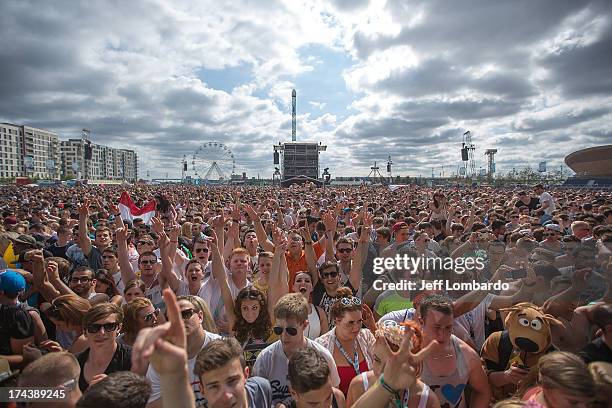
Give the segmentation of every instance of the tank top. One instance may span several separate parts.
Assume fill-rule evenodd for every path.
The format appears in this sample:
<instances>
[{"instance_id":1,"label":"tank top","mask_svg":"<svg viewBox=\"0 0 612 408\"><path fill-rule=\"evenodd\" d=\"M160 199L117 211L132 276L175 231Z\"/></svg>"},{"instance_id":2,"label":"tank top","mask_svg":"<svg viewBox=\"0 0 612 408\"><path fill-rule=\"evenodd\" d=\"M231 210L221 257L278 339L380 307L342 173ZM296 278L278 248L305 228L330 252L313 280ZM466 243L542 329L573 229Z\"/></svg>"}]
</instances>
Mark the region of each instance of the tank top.
<instances>
[{"instance_id":1,"label":"tank top","mask_svg":"<svg viewBox=\"0 0 612 408\"><path fill-rule=\"evenodd\" d=\"M348 389L350 385L351 381L357 374L353 366L337 366L338 375L340 379L340 383L338 387L344 394L346 396L348 393ZM359 372L366 372L369 370L368 365L365 359L359 363Z\"/></svg>"},{"instance_id":2,"label":"tank top","mask_svg":"<svg viewBox=\"0 0 612 408\"><path fill-rule=\"evenodd\" d=\"M464 391L467 385L469 377L469 368L462 352L461 353L459 342L456 336L452 335L451 340L456 358L456 368L454 372L446 376L439 376L432 374L426 360L423 364L423 370L420 378L424 383L428 384L432 391L436 393L440 401L440 406L445 406L446 403L449 408L466 408L466 403L464 395Z\"/></svg>"},{"instance_id":3,"label":"tank top","mask_svg":"<svg viewBox=\"0 0 612 408\"><path fill-rule=\"evenodd\" d=\"M308 316L308 321L309 323L305 335L308 339L314 340L320 336L321 332L321 325L319 315L316 307L310 303L311 311Z\"/></svg>"},{"instance_id":4,"label":"tank top","mask_svg":"<svg viewBox=\"0 0 612 408\"><path fill-rule=\"evenodd\" d=\"M423 389L417 408L426 408L430 390L429 386L423 382ZM364 394L369 388L369 384L367 372L363 372L359 375L361 375L364 388ZM405 391L404 396L404 401L403 399L404 406L408 406L409 397L409 393ZM390 407L395 405L389 404Z\"/></svg>"}]
</instances>

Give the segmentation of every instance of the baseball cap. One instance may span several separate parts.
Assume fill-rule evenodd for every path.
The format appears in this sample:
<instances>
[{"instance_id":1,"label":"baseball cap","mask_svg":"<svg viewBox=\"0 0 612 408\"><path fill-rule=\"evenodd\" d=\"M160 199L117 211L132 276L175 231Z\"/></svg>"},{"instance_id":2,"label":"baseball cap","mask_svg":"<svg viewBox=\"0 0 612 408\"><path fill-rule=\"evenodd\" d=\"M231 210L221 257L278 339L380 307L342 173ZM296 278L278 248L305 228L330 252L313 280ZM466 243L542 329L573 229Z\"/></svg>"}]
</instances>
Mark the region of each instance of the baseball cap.
<instances>
[{"instance_id":1,"label":"baseball cap","mask_svg":"<svg viewBox=\"0 0 612 408\"><path fill-rule=\"evenodd\" d=\"M13 294L19 293L25 289L26 284L25 280L22 275L12 270L8 270L0 274L0 290L6 293Z\"/></svg>"},{"instance_id":2,"label":"baseball cap","mask_svg":"<svg viewBox=\"0 0 612 408\"><path fill-rule=\"evenodd\" d=\"M22 234L13 240L14 242L30 246L36 248L38 247L38 244L36 240L33 236Z\"/></svg>"}]
</instances>

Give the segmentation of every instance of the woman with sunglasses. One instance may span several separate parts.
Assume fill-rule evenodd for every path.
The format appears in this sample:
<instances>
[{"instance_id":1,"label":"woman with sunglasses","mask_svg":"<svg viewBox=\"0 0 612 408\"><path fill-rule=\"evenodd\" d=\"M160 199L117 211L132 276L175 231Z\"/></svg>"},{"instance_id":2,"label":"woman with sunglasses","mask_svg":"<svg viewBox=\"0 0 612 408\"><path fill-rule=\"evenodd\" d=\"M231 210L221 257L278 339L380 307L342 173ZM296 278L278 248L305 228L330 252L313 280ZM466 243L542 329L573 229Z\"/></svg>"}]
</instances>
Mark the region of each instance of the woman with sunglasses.
<instances>
[{"instance_id":1,"label":"woman with sunglasses","mask_svg":"<svg viewBox=\"0 0 612 408\"><path fill-rule=\"evenodd\" d=\"M373 369L354 378L349 387L346 406L350 408L359 398L371 388L377 386L377 381L383 373L385 365L390 357L389 352L397 352L402 340L402 336L406 334L407 329L412 336L412 353L417 353L421 350L422 332L418 323L414 321L407 321L400 324L392 320L380 323L376 335L376 340L373 351ZM399 392L402 407L411 408L436 408L440 406L437 396L430 391L429 387L418 378L420 367L415 367L416 380L412 386ZM396 400L394 405L398 406Z\"/></svg>"},{"instance_id":2,"label":"woman with sunglasses","mask_svg":"<svg viewBox=\"0 0 612 408\"><path fill-rule=\"evenodd\" d=\"M343 287L337 290L338 297L331 308L330 315L335 323L335 327L327 333L315 340L329 350L335 361L340 379L340 389L346 396L351 380L356 376L371 369L373 363L372 352L375 340L374 336L369 329L362 329L363 322L362 303L360 299L354 296L350 288Z\"/></svg>"},{"instance_id":3,"label":"woman with sunglasses","mask_svg":"<svg viewBox=\"0 0 612 408\"><path fill-rule=\"evenodd\" d=\"M419 378L422 370L422 361L432 352L432 344L422 349L422 332L419 325L414 321L395 326L382 326L376 333L376 342L374 347L382 362L379 376L374 377L374 381L370 381L371 377L365 377L358 389L354 389L349 402L347 399L347 407L363 408L376 407L423 408L440 408L440 401L436 394ZM357 396L357 401L352 397Z\"/></svg>"},{"instance_id":4,"label":"woman with sunglasses","mask_svg":"<svg viewBox=\"0 0 612 408\"><path fill-rule=\"evenodd\" d=\"M109 374L119 371L129 371L131 367L131 348L117 342L117 335L120 330L123 319L123 313L121 308L111 303L103 303L95 306L87 312L83 320L84 332L89 348L76 356L81 368L79 380L79 387L83 392L91 385L103 379ZM140 376L145 374L141 371Z\"/></svg>"},{"instance_id":5,"label":"woman with sunglasses","mask_svg":"<svg viewBox=\"0 0 612 408\"><path fill-rule=\"evenodd\" d=\"M56 327L56 339L60 346L73 354L83 351L88 347L83 332L82 320L91 307L90 303L86 300L74 294L67 294L56 297L50 304L42 304L41 308Z\"/></svg>"},{"instance_id":6,"label":"woman with sunglasses","mask_svg":"<svg viewBox=\"0 0 612 408\"><path fill-rule=\"evenodd\" d=\"M159 309L155 309L149 299L142 297L133 300L129 303L123 306L124 321L122 327L122 332L117 338L117 342L124 345L132 346L140 330L147 327L153 327L157 325L160 315Z\"/></svg>"},{"instance_id":7,"label":"woman with sunglasses","mask_svg":"<svg viewBox=\"0 0 612 408\"><path fill-rule=\"evenodd\" d=\"M113 277L109 275L107 269L99 269L96 273L96 284L95 289L96 293L102 293L108 295L109 302L121 306L123 299L119 292L117 288Z\"/></svg>"},{"instance_id":8,"label":"woman with sunglasses","mask_svg":"<svg viewBox=\"0 0 612 408\"><path fill-rule=\"evenodd\" d=\"M562 244L560 240L562 234L561 233L560 226L556 224L547 224L544 228L542 239L540 243L540 247L550 251L554 253L559 256L564 254L564 250Z\"/></svg>"}]
</instances>

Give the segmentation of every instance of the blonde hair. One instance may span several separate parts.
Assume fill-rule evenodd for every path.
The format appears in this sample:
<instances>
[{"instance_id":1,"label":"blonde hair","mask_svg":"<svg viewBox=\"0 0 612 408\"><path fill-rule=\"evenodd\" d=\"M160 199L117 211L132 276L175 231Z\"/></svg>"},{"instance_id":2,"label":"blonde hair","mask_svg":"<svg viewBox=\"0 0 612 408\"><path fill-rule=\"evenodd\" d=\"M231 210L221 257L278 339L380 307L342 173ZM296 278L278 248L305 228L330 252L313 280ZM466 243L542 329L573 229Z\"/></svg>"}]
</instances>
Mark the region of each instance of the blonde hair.
<instances>
[{"instance_id":1,"label":"blonde hair","mask_svg":"<svg viewBox=\"0 0 612 408\"><path fill-rule=\"evenodd\" d=\"M202 321L202 326L205 331L213 333L219 333L209 308L207 304L204 300L197 296L186 295L184 296L178 296L176 301L184 300L188 301L201 312L203 316Z\"/></svg>"},{"instance_id":2,"label":"blonde hair","mask_svg":"<svg viewBox=\"0 0 612 408\"><path fill-rule=\"evenodd\" d=\"M297 320L298 323L302 323L308 319L308 302L300 293L291 293L283 296L279 299L274 308L274 315L276 319L288 319L292 318Z\"/></svg>"},{"instance_id":3,"label":"blonde hair","mask_svg":"<svg viewBox=\"0 0 612 408\"><path fill-rule=\"evenodd\" d=\"M184 222L181 226L181 235L191 240L192 238L193 240L193 236L191 228L192 228L192 223L190 222Z\"/></svg>"}]
</instances>

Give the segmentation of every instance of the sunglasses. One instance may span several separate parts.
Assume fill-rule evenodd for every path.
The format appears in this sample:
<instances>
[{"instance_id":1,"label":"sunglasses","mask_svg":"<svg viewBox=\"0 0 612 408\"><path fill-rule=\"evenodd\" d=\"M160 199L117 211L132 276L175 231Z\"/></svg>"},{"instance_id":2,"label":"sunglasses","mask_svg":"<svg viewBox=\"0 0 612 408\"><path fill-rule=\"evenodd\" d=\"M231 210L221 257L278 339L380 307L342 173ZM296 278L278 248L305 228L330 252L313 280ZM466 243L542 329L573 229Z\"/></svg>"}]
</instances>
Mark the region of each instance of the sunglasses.
<instances>
[{"instance_id":1,"label":"sunglasses","mask_svg":"<svg viewBox=\"0 0 612 408\"><path fill-rule=\"evenodd\" d=\"M141 260L140 263L144 265L152 265L158 262L155 260Z\"/></svg>"},{"instance_id":2,"label":"sunglasses","mask_svg":"<svg viewBox=\"0 0 612 408\"><path fill-rule=\"evenodd\" d=\"M349 297L343 297L345 298L341 298L340 301L343 306L348 306L352 305L359 306L363 303L361 301L359 298L355 297L347 298Z\"/></svg>"},{"instance_id":3,"label":"sunglasses","mask_svg":"<svg viewBox=\"0 0 612 408\"><path fill-rule=\"evenodd\" d=\"M209 249L208 248L196 248L195 251L195 253L206 252L204 253L209 252Z\"/></svg>"},{"instance_id":4,"label":"sunglasses","mask_svg":"<svg viewBox=\"0 0 612 408\"><path fill-rule=\"evenodd\" d=\"M118 327L119 324L116 322L110 322L112 323L99 324L93 323L87 326L86 331L87 329L87 332L92 334L94 333L98 333L103 327L105 332L110 332L115 331Z\"/></svg>"},{"instance_id":5,"label":"sunglasses","mask_svg":"<svg viewBox=\"0 0 612 408\"><path fill-rule=\"evenodd\" d=\"M336 250L340 253L348 253L352 252L353 249L351 248L340 248L342 249L338 249Z\"/></svg>"},{"instance_id":6,"label":"sunglasses","mask_svg":"<svg viewBox=\"0 0 612 408\"><path fill-rule=\"evenodd\" d=\"M321 277L324 279L331 278L336 278L338 276L338 272L334 271L335 272L329 272L321 273Z\"/></svg>"},{"instance_id":7,"label":"sunglasses","mask_svg":"<svg viewBox=\"0 0 612 408\"><path fill-rule=\"evenodd\" d=\"M259 293L255 291L247 290L242 292L241 292L238 297L239 299L243 299L248 298L252 300L258 300L259 298Z\"/></svg>"},{"instance_id":8,"label":"sunglasses","mask_svg":"<svg viewBox=\"0 0 612 408\"><path fill-rule=\"evenodd\" d=\"M149 245L153 246L155 244L151 241L138 241L137 244L140 245Z\"/></svg>"},{"instance_id":9,"label":"sunglasses","mask_svg":"<svg viewBox=\"0 0 612 408\"><path fill-rule=\"evenodd\" d=\"M82 283L87 283L91 281L92 279L93 278L83 277L81 278L77 277L73 277L75 278L71 278L70 282L73 283L77 284Z\"/></svg>"},{"instance_id":10,"label":"sunglasses","mask_svg":"<svg viewBox=\"0 0 612 408\"><path fill-rule=\"evenodd\" d=\"M154 311L144 316L144 320L145 322L149 322L153 320L158 318L160 311L160 309L155 309Z\"/></svg>"},{"instance_id":11,"label":"sunglasses","mask_svg":"<svg viewBox=\"0 0 612 408\"><path fill-rule=\"evenodd\" d=\"M196 310L192 308L190 309L186 309L181 311L181 316L183 320L187 320L191 318L196 312Z\"/></svg>"},{"instance_id":12,"label":"sunglasses","mask_svg":"<svg viewBox=\"0 0 612 408\"><path fill-rule=\"evenodd\" d=\"M293 327L288 327L284 328L280 326L276 326L273 328L273 332L277 335L279 336L282 335L283 331L285 331L291 336L296 336L298 331L297 332L297 328Z\"/></svg>"}]
</instances>

